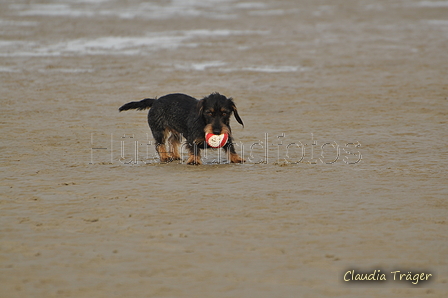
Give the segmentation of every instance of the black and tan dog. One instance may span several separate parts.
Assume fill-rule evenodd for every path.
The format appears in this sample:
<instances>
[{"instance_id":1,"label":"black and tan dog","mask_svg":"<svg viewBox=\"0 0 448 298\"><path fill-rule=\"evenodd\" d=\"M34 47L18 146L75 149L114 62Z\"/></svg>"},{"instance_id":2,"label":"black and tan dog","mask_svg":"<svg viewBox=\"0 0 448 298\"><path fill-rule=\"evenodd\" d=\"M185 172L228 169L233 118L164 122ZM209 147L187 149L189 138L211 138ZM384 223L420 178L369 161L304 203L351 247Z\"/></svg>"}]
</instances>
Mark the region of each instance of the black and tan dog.
<instances>
[{"instance_id":1,"label":"black and tan dog","mask_svg":"<svg viewBox=\"0 0 448 298\"><path fill-rule=\"evenodd\" d=\"M142 110L150 108L148 115L148 123L152 132L155 141L156 149L159 155L161 162L169 162L173 160L180 160L179 147L181 144L182 135L186 140L186 147L189 152L189 157L186 164L201 164L200 149L205 148L210 148L205 141L205 134L210 133L218 135L225 133L229 135L228 142L222 147L229 156L230 162L235 163L245 162L236 152L232 142L231 129L229 123L232 112L237 120L242 126L244 124L238 114L237 109L232 99L224 96L218 93L213 93L203 99L198 100L186 94L176 94L169 94L156 99L149 98L136 102L130 102L120 107L119 112L132 109ZM166 141L168 141L169 146L169 150L167 150Z\"/></svg>"}]
</instances>

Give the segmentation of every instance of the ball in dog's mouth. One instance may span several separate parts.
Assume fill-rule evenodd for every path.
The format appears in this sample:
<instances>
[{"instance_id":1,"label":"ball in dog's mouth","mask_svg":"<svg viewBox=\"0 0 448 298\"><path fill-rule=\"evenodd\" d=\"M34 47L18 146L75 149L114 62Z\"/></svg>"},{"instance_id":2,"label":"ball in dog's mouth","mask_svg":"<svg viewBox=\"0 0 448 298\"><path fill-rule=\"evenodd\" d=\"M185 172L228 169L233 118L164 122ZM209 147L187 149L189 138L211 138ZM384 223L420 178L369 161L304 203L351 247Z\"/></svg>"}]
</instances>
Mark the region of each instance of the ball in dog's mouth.
<instances>
[{"instance_id":1,"label":"ball in dog's mouth","mask_svg":"<svg viewBox=\"0 0 448 298\"><path fill-rule=\"evenodd\" d=\"M224 133L224 134L217 135L209 133L207 133L205 137L205 139L208 145L213 148L220 148L224 146L227 143L228 139L228 134Z\"/></svg>"}]
</instances>

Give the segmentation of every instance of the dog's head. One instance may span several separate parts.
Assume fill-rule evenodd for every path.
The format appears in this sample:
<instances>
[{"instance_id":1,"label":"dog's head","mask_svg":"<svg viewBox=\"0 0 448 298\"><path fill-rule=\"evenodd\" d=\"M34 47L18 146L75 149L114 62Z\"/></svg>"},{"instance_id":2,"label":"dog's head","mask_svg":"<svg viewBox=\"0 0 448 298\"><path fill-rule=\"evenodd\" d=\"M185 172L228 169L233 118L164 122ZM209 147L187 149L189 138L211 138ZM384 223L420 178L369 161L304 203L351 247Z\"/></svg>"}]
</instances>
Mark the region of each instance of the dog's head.
<instances>
[{"instance_id":1,"label":"dog's head","mask_svg":"<svg viewBox=\"0 0 448 298\"><path fill-rule=\"evenodd\" d=\"M205 130L206 133L220 134L225 133L231 134L229 123L230 117L233 113L236 119L240 124L244 126L243 122L238 113L236 106L233 101L232 98L228 98L218 93L212 93L212 94L198 101L198 111L199 115L203 118L206 125Z\"/></svg>"}]
</instances>

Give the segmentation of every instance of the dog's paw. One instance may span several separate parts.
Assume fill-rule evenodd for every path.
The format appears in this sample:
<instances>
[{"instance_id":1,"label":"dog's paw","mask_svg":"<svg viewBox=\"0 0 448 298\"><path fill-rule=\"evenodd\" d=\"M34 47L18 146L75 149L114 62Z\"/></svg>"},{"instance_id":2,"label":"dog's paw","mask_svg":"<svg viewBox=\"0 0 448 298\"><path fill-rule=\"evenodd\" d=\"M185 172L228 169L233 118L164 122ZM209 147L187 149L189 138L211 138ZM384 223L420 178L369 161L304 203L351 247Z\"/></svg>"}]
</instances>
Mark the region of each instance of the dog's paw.
<instances>
[{"instance_id":1,"label":"dog's paw","mask_svg":"<svg viewBox=\"0 0 448 298\"><path fill-rule=\"evenodd\" d=\"M242 158L237 154L232 154L231 153L230 158L231 163L244 163L245 161L246 160Z\"/></svg>"},{"instance_id":2,"label":"dog's paw","mask_svg":"<svg viewBox=\"0 0 448 298\"><path fill-rule=\"evenodd\" d=\"M200 157L192 155L190 155L186 163L189 165L202 165L202 161L201 161Z\"/></svg>"},{"instance_id":3,"label":"dog's paw","mask_svg":"<svg viewBox=\"0 0 448 298\"><path fill-rule=\"evenodd\" d=\"M174 160L170 157L166 157L164 158L160 158L160 162L163 163L169 163L173 161Z\"/></svg>"}]
</instances>

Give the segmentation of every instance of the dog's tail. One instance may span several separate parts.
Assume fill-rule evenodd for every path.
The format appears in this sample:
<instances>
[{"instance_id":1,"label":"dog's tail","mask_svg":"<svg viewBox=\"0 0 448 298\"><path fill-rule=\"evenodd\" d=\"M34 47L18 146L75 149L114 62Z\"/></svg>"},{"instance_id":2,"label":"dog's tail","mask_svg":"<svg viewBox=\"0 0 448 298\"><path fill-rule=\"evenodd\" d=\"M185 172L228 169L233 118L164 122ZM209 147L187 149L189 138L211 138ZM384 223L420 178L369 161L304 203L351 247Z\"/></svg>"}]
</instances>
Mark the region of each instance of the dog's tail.
<instances>
[{"instance_id":1,"label":"dog's tail","mask_svg":"<svg viewBox=\"0 0 448 298\"><path fill-rule=\"evenodd\" d=\"M151 107L156 99L148 98L147 98L140 101L132 102L127 103L120 107L119 110L120 112L132 109L143 110L151 108Z\"/></svg>"}]
</instances>

